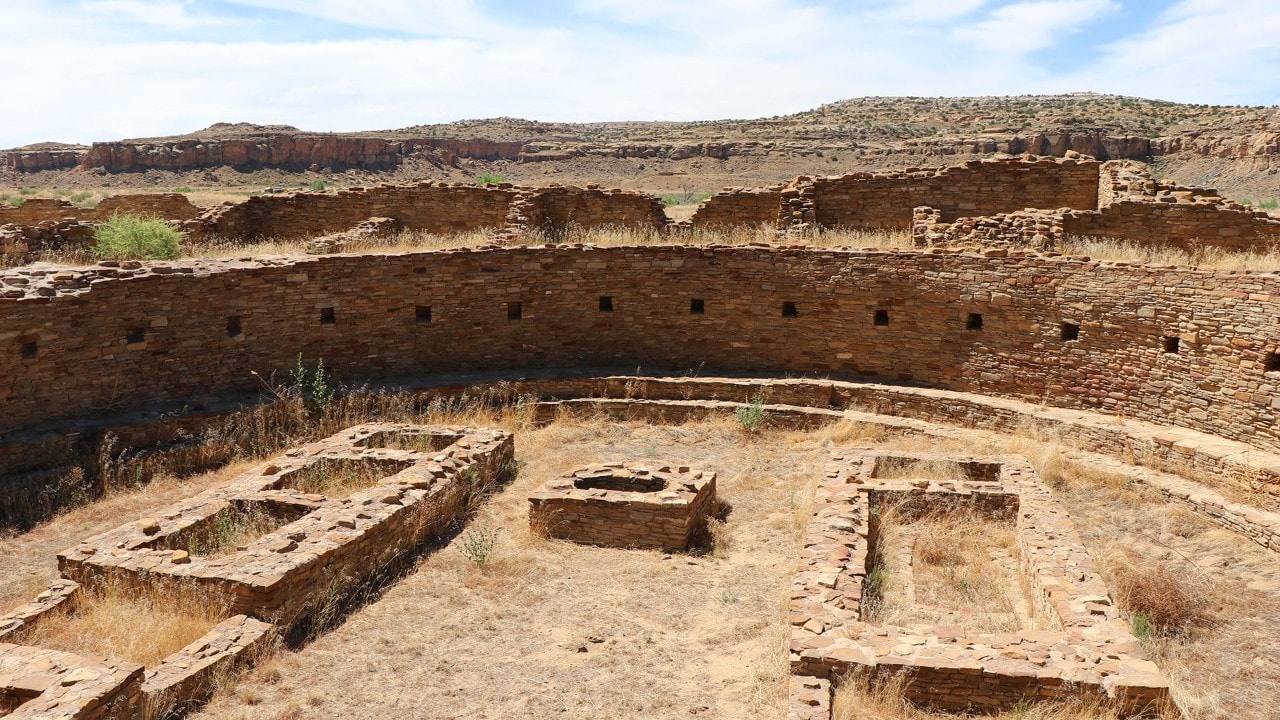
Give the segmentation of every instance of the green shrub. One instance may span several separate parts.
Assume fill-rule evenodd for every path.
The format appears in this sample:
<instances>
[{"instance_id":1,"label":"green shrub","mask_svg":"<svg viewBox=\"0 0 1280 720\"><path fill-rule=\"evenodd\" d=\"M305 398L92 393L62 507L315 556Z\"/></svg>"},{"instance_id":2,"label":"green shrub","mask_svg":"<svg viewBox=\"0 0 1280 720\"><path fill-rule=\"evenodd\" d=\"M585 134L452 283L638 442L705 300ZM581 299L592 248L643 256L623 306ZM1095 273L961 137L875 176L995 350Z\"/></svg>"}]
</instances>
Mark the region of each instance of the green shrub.
<instances>
[{"instance_id":1,"label":"green shrub","mask_svg":"<svg viewBox=\"0 0 1280 720\"><path fill-rule=\"evenodd\" d=\"M464 557L477 567L482 569L489 564L498 538L499 531L495 528L477 528L468 531L462 538L460 550Z\"/></svg>"},{"instance_id":2,"label":"green shrub","mask_svg":"<svg viewBox=\"0 0 1280 720\"><path fill-rule=\"evenodd\" d=\"M310 190L318 192L326 190L326 185L323 180L317 179L309 183Z\"/></svg>"},{"instance_id":3,"label":"green shrub","mask_svg":"<svg viewBox=\"0 0 1280 720\"><path fill-rule=\"evenodd\" d=\"M89 191L80 191L69 196L70 201L75 204L79 205L86 202L93 194Z\"/></svg>"},{"instance_id":4,"label":"green shrub","mask_svg":"<svg viewBox=\"0 0 1280 720\"><path fill-rule=\"evenodd\" d=\"M1259 209L1268 210L1277 209L1280 205L1280 200L1274 199L1262 201L1258 204Z\"/></svg>"},{"instance_id":5,"label":"green shrub","mask_svg":"<svg viewBox=\"0 0 1280 720\"><path fill-rule=\"evenodd\" d=\"M13 207L20 207L25 201L25 197L15 196L8 199L8 204Z\"/></svg>"},{"instance_id":6,"label":"green shrub","mask_svg":"<svg viewBox=\"0 0 1280 720\"><path fill-rule=\"evenodd\" d=\"M94 254L100 258L118 260L130 259L139 260L172 259L179 257L184 234L157 217L117 213L97 226L94 235L95 239Z\"/></svg>"},{"instance_id":7,"label":"green shrub","mask_svg":"<svg viewBox=\"0 0 1280 720\"><path fill-rule=\"evenodd\" d=\"M481 174L476 181L476 185L494 185L506 182L506 178L503 176L495 174L486 173Z\"/></svg>"},{"instance_id":8,"label":"green shrub","mask_svg":"<svg viewBox=\"0 0 1280 720\"><path fill-rule=\"evenodd\" d=\"M194 192L193 188L186 186L182 186L174 188L174 192L186 194Z\"/></svg>"},{"instance_id":9,"label":"green shrub","mask_svg":"<svg viewBox=\"0 0 1280 720\"><path fill-rule=\"evenodd\" d=\"M750 433L757 433L767 425L769 419L768 412L764 410L762 400L758 398L746 406L737 408L735 412L735 418L743 431Z\"/></svg>"}]
</instances>

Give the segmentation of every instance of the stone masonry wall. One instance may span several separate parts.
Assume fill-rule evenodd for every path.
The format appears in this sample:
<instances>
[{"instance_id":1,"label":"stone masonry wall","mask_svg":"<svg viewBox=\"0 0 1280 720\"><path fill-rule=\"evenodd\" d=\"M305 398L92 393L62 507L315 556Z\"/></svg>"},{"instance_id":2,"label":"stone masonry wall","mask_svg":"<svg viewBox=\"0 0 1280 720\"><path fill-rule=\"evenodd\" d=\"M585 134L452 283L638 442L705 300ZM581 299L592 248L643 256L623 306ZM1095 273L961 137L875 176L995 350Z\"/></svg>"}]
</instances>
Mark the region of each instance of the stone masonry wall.
<instances>
[{"instance_id":1,"label":"stone masonry wall","mask_svg":"<svg viewBox=\"0 0 1280 720\"><path fill-rule=\"evenodd\" d=\"M668 221L660 199L652 195L615 189L603 190L593 184L584 188L561 186L523 190L512 209L514 213L507 218L507 231L537 233L552 237L560 236L571 227L586 229L602 227L635 228L640 230L661 231L666 227Z\"/></svg>"},{"instance_id":2,"label":"stone masonry wall","mask_svg":"<svg viewBox=\"0 0 1280 720\"><path fill-rule=\"evenodd\" d=\"M1063 240L1063 214L1058 212L1031 209L992 216L959 218L953 223L942 223L940 211L927 207L919 207L913 211L912 238L917 247L947 247L975 245L988 248L1028 248L1036 250L1056 250Z\"/></svg>"},{"instance_id":3,"label":"stone masonry wall","mask_svg":"<svg viewBox=\"0 0 1280 720\"><path fill-rule=\"evenodd\" d=\"M963 166L939 169L909 169L899 172L856 173L836 178L817 178L812 180L814 222L821 228L886 229L908 230L911 226L913 207L928 206L939 210L945 222L964 216L989 215L1031 208L1071 208L1091 211L1098 207L1099 162L1089 159L1041 158L973 161Z\"/></svg>"},{"instance_id":4,"label":"stone masonry wall","mask_svg":"<svg viewBox=\"0 0 1280 720\"><path fill-rule=\"evenodd\" d=\"M514 191L510 187L484 186L425 182L417 185L353 188L331 193L299 193L277 196L256 196L237 204L225 204L207 211L197 220L186 225L194 241L214 237L248 240L265 238L296 239L344 231L372 217L387 217L397 221L406 229L443 233L466 232L503 226Z\"/></svg>"},{"instance_id":5,"label":"stone masonry wall","mask_svg":"<svg viewBox=\"0 0 1280 720\"><path fill-rule=\"evenodd\" d=\"M87 223L100 222L117 213L128 213L158 216L163 219L180 221L192 219L201 213L200 208L190 203L185 195L178 193L118 195L105 198L97 206L90 208L79 207L65 200L42 198L31 199L16 207L0 206L0 224L36 225L42 222L74 218Z\"/></svg>"},{"instance_id":6,"label":"stone masonry wall","mask_svg":"<svg viewBox=\"0 0 1280 720\"><path fill-rule=\"evenodd\" d=\"M773 226L777 224L780 210L782 186L772 186L757 188L727 188L713 195L701 203L689 221L690 226L696 230L741 227Z\"/></svg>"},{"instance_id":7,"label":"stone masonry wall","mask_svg":"<svg viewBox=\"0 0 1280 720\"><path fill-rule=\"evenodd\" d=\"M1274 274L1134 266L1062 258L834 250L658 246L603 248L561 246L248 261L200 261L0 272L0 406L4 433L165 401L201 406L221 394L261 387L257 378L286 373L301 353L351 381L464 370L570 367L640 367L661 372L694 368L831 374L920 383L948 389L1033 400L1188 427L1273 450L1280 447L1280 342L1269 319L1280 316L1280 278Z\"/></svg>"},{"instance_id":8,"label":"stone masonry wall","mask_svg":"<svg viewBox=\"0 0 1280 720\"><path fill-rule=\"evenodd\" d=\"M1174 202L1169 198L1163 201L1120 200L1097 212L1066 212L1061 225L1066 235L1113 238L1145 246L1172 247L1190 251L1211 247L1232 251L1267 250L1280 246L1280 218L1272 218L1266 213L1231 203Z\"/></svg>"}]
</instances>

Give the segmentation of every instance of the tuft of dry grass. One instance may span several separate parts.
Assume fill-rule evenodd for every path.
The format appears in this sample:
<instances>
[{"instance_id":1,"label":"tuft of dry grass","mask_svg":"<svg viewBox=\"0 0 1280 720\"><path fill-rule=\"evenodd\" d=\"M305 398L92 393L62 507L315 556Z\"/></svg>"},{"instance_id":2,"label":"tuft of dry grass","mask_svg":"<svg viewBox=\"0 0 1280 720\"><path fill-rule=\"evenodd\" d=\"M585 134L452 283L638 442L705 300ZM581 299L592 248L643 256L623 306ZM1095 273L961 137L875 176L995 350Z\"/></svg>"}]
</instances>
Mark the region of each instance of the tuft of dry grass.
<instances>
[{"instance_id":1,"label":"tuft of dry grass","mask_svg":"<svg viewBox=\"0 0 1280 720\"><path fill-rule=\"evenodd\" d=\"M863 671L849 674L837 680L832 713L833 720L957 720L974 716L966 713L951 713L928 710L912 704L905 698L910 682L909 675L903 672L889 672L875 673ZM1080 698L1072 700L1038 702L999 712L980 715L988 720L1113 720L1120 715L1117 708L1106 700L1097 698ZM1171 720L1177 715L1170 711L1166 716Z\"/></svg>"},{"instance_id":2,"label":"tuft of dry grass","mask_svg":"<svg viewBox=\"0 0 1280 720\"><path fill-rule=\"evenodd\" d=\"M226 609L212 601L203 601L186 594L180 598L161 592L127 590L113 585L86 591L71 609L43 618L28 629L20 630L13 642L86 655L99 655L117 660L139 663L150 669L207 633L226 616Z\"/></svg>"},{"instance_id":3,"label":"tuft of dry grass","mask_svg":"<svg viewBox=\"0 0 1280 720\"><path fill-rule=\"evenodd\" d=\"M1228 270L1266 270L1280 268L1280 250L1254 251L1236 251L1215 247L1205 247L1195 251L1188 251L1180 248L1152 246L1111 238L1068 237L1059 249L1063 254L1088 256L1098 260L1129 262L1162 266L1195 266Z\"/></svg>"},{"instance_id":4,"label":"tuft of dry grass","mask_svg":"<svg viewBox=\"0 0 1280 720\"><path fill-rule=\"evenodd\" d=\"M1148 639L1152 636L1184 635L1198 629L1214 625L1214 609L1209 598L1212 588L1206 577L1201 574L1172 569L1166 564L1147 561L1121 551L1114 551L1105 560L1110 589L1118 605L1130 618L1135 634L1141 639Z\"/></svg>"},{"instance_id":5,"label":"tuft of dry grass","mask_svg":"<svg viewBox=\"0 0 1280 720\"><path fill-rule=\"evenodd\" d=\"M877 514L874 568L869 580L874 601L868 606L868 616L875 621L897 625L928 624L958 625L981 631L1008 632L1031 624L1033 604L1025 595L1016 564L1016 536L1010 523L996 521L964 508L930 511L921 516L904 502L881 504ZM1020 602L1017 609L1011 596Z\"/></svg>"}]
</instances>

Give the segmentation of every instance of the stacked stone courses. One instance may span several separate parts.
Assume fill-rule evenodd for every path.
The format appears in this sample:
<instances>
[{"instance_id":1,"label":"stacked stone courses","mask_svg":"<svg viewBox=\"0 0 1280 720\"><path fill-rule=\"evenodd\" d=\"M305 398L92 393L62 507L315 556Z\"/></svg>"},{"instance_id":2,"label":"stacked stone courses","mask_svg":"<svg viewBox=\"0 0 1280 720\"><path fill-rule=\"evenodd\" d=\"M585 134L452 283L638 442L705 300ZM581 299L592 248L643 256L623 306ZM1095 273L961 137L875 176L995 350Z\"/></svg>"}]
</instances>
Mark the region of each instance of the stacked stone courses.
<instances>
[{"instance_id":1,"label":"stacked stone courses","mask_svg":"<svg viewBox=\"0 0 1280 720\"><path fill-rule=\"evenodd\" d=\"M645 246L512 248L253 261L194 261L0 273L6 298L0 299L0 385L5 433L92 415L96 410L178 401L197 406L222 393L254 390L260 377L286 373L302 350L351 381L474 369L613 367L695 368L816 373L918 383L979 394L1014 397L1186 427L1278 450L1274 317L1280 316L1280 279L1275 274L1140 266L1066 258L785 248ZM1063 340L1064 324L1079 328L1076 340ZM599 310L601 296L612 297L612 312ZM704 301L704 314L689 313L694 299ZM794 303L795 317L783 316L783 302ZM981 329L968 328L974 314L982 316Z\"/></svg>"},{"instance_id":2,"label":"stacked stone courses","mask_svg":"<svg viewBox=\"0 0 1280 720\"><path fill-rule=\"evenodd\" d=\"M197 590L202 595L223 601L230 611L289 626L311 612L336 582L354 582L378 572L421 542L440 533L457 521L479 488L505 481L512 470L512 439L501 431L434 428L374 424L354 427L329 439L304 446L258 466L228 484L208 490L157 515L94 537L58 555L60 574L83 584L108 582L117 587L163 587L176 594ZM185 549L189 535L217 522L229 509L246 505L261 506L287 514L280 527L226 556L193 556ZM382 469L384 478L342 500L289 490L294 477L323 465L360 464ZM444 450L370 447L370 440L388 435L438 435L449 439Z\"/></svg>"},{"instance_id":3,"label":"stacked stone courses","mask_svg":"<svg viewBox=\"0 0 1280 720\"><path fill-rule=\"evenodd\" d=\"M530 496L530 525L533 530L549 537L587 544L613 547L658 549L670 551L685 550L706 540L708 520L716 505L716 477L714 473L678 465L655 463L612 463L580 469L546 483Z\"/></svg>"},{"instance_id":4,"label":"stacked stone courses","mask_svg":"<svg viewBox=\"0 0 1280 720\"><path fill-rule=\"evenodd\" d=\"M1167 696L1167 684L1155 664L1149 661L1112 603L1091 557L1082 545L1069 516L1042 486L1025 460L1009 456L981 459L999 469L995 480L974 476L964 481L940 481L923 478L877 479L877 467L887 459L935 463L954 459L935 454L890 454L857 449L836 453L819 488L790 602L792 672L837 680L858 667L874 672L908 669L911 679L905 692L912 701L938 708L965 711L1015 706L1031 698L1061 698L1079 694L1114 697L1130 713L1147 710ZM880 496L894 496L919 506L965 503L998 514L1014 508L1017 518L1018 554L1038 605L1057 622L1058 630L983 633L942 626L892 626L873 623L862 615L865 576L871 571L876 505Z\"/></svg>"}]
</instances>

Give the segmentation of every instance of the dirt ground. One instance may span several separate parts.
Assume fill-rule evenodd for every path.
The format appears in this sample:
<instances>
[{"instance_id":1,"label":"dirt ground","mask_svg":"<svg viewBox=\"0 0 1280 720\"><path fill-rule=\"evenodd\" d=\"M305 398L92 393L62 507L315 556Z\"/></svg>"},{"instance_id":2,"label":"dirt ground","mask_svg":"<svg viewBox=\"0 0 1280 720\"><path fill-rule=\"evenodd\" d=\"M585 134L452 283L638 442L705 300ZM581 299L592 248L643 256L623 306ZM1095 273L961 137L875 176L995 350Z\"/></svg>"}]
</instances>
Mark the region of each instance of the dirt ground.
<instances>
[{"instance_id":1,"label":"dirt ground","mask_svg":"<svg viewBox=\"0 0 1280 720\"><path fill-rule=\"evenodd\" d=\"M425 556L406 576L332 630L298 649L285 651L224 688L194 717L203 718L576 718L782 718L786 707L786 603L812 490L831 449L854 444L900 449L993 453L1005 448L883 436L848 424L806 433L774 429L748 436L731 418L668 427L581 418L517 431L518 477L487 500L469 526L446 546ZM1168 563L1199 579L1214 608L1215 623L1182 637L1150 644L1190 718L1272 719L1280 705L1280 564L1274 554L1121 481L1080 476L1059 492L1095 558L1123 549L1142 561ZM527 530L527 494L543 481L579 465L614 459L674 461L718 471L718 494L733 506L713 552L698 555L593 548L542 539ZM30 599L54 574L54 553L75 541L197 492L236 469L185 482L165 481L70 512L29 533L0 539L0 607ZM466 539L486 530L498 533L488 566L478 567L463 555Z\"/></svg>"}]
</instances>

